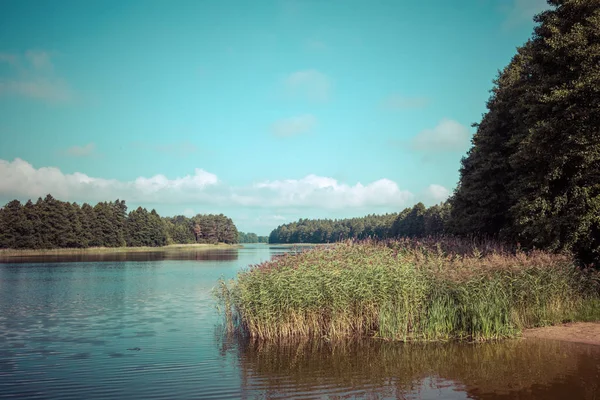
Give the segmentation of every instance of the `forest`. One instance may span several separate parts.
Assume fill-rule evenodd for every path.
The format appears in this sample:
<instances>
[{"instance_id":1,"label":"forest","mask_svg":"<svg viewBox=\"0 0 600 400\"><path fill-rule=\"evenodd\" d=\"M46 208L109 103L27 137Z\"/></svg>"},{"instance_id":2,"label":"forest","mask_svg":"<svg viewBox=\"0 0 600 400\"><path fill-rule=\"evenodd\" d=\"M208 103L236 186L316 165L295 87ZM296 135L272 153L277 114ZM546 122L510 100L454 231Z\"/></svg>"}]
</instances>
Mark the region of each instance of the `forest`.
<instances>
[{"instance_id":1,"label":"forest","mask_svg":"<svg viewBox=\"0 0 600 400\"><path fill-rule=\"evenodd\" d=\"M13 200L0 209L0 248L21 249L33 249L143 246L156 247L171 244L214 243L238 243L238 231L232 220L224 215L197 215L191 218L183 216L162 217L154 210L149 211L141 207L127 213L127 207L124 199L111 202L100 202L94 206L60 201L48 194L44 199L40 198L34 203L30 200L23 205L17 200Z\"/></svg>"},{"instance_id":2,"label":"forest","mask_svg":"<svg viewBox=\"0 0 600 400\"><path fill-rule=\"evenodd\" d=\"M472 140L473 145L462 161L458 186L450 200L451 212L447 230L453 234L494 237L506 242L518 243L525 248L540 248L555 252L571 252L582 262L599 264L600 258L600 1L586 1L549 0L549 5L556 7L535 16L536 25L532 38L519 48L509 64L499 73L487 104L488 111L476 126L477 130Z\"/></svg>"},{"instance_id":3,"label":"forest","mask_svg":"<svg viewBox=\"0 0 600 400\"><path fill-rule=\"evenodd\" d=\"M245 244L258 243L268 243L268 236L258 236L258 235L254 233L250 233L238 232L238 243L242 244L247 243Z\"/></svg>"},{"instance_id":4,"label":"forest","mask_svg":"<svg viewBox=\"0 0 600 400\"><path fill-rule=\"evenodd\" d=\"M446 233L445 227L449 217L450 206L448 202L426 208L423 203L419 203L398 213L394 213L379 215L372 214L364 217L343 219L304 219L277 227L269 236L269 243L329 243L353 239L359 240L366 239L386 239L400 237L414 237L439 236Z\"/></svg>"}]
</instances>

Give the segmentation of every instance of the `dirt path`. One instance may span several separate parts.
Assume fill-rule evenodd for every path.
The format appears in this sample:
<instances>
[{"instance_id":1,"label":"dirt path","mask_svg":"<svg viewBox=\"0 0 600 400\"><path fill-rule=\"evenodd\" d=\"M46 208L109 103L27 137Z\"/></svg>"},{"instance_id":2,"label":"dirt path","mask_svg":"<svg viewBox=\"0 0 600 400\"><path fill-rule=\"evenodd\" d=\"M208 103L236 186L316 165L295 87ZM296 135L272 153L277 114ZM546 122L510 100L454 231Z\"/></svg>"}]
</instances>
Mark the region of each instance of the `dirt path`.
<instances>
[{"instance_id":1,"label":"dirt path","mask_svg":"<svg viewBox=\"0 0 600 400\"><path fill-rule=\"evenodd\" d=\"M560 340L565 341L600 345L600 322L579 322L575 323L569 323L560 325L529 329L523 332L523 338L539 338Z\"/></svg>"}]
</instances>

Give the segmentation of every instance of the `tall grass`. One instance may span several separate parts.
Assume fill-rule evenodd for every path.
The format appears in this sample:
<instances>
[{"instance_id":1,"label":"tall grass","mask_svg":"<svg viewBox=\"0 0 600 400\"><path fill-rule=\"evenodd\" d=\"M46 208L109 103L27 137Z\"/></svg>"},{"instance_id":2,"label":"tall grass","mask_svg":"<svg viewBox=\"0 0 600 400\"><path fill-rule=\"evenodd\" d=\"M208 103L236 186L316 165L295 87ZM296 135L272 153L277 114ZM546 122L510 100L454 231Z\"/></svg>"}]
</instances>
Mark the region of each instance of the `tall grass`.
<instances>
[{"instance_id":1,"label":"tall grass","mask_svg":"<svg viewBox=\"0 0 600 400\"><path fill-rule=\"evenodd\" d=\"M385 242L347 242L280 257L240 272L235 280L218 284L217 296L225 310L229 326L253 337L268 338L317 337L333 338L370 336L393 340L433 341L459 339L479 341L517 336L523 328L547 325L566 321L600 319L600 281L596 272L579 270L568 257L540 252L523 253L484 243L478 248L467 242L442 239L438 242L409 240Z\"/></svg>"}]
</instances>

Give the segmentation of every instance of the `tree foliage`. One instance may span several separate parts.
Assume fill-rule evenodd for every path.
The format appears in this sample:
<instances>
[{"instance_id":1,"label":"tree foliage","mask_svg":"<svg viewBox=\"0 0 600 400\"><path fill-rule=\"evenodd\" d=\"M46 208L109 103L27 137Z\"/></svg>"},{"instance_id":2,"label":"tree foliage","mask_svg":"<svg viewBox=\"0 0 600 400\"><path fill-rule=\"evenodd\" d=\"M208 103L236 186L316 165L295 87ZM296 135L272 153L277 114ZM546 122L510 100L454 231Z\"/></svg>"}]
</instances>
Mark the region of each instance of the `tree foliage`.
<instances>
[{"instance_id":1,"label":"tree foliage","mask_svg":"<svg viewBox=\"0 0 600 400\"><path fill-rule=\"evenodd\" d=\"M473 147L462 161L460 182L451 200L452 212L449 228L454 233L492 236L519 243L526 247L544 248L556 251L573 251L584 262L598 262L600 258L600 0L548 0L553 8L534 17L537 24L532 38L520 48L508 66L500 73L487 105L489 110L484 116L473 139Z\"/></svg>"},{"instance_id":2,"label":"tree foliage","mask_svg":"<svg viewBox=\"0 0 600 400\"><path fill-rule=\"evenodd\" d=\"M44 199L40 198L34 204L30 199L24 206L17 200L13 200L0 209L0 248L29 248L33 249L141 246L157 247L169 244L214 243L237 243L238 233L233 221L222 214L216 215L197 215L191 218L180 216L163 218L154 210L149 211L140 207L128 213L125 201L101 202L92 207L85 202L81 207L76 203L62 202L48 195Z\"/></svg>"},{"instance_id":3,"label":"tree foliage","mask_svg":"<svg viewBox=\"0 0 600 400\"><path fill-rule=\"evenodd\" d=\"M372 214L364 217L344 219L301 219L296 222L282 225L272 231L269 237L269 243L329 243L341 241L348 239L356 239L360 240L369 238L380 239L399 237L412 237L437 236L445 233L445 225L449 215L449 205L445 203L426 208L421 202L411 208L407 208L401 212L381 215Z\"/></svg>"},{"instance_id":4,"label":"tree foliage","mask_svg":"<svg viewBox=\"0 0 600 400\"><path fill-rule=\"evenodd\" d=\"M258 236L257 234L253 233L249 233L239 232L238 235L238 243L268 243L268 236Z\"/></svg>"}]
</instances>

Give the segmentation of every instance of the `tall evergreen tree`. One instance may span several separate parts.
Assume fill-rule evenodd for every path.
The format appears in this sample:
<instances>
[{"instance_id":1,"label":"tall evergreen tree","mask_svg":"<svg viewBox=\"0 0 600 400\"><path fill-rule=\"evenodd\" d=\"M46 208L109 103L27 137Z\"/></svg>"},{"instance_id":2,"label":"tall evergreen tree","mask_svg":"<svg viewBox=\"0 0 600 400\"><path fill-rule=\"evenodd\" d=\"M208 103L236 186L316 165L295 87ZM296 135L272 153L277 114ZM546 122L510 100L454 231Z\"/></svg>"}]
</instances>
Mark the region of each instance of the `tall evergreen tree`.
<instances>
[{"instance_id":1,"label":"tall evergreen tree","mask_svg":"<svg viewBox=\"0 0 600 400\"><path fill-rule=\"evenodd\" d=\"M165 226L161 218L153 208L148 215L148 231L149 235L147 245L155 247L163 246L167 244L167 236Z\"/></svg>"},{"instance_id":2,"label":"tall evergreen tree","mask_svg":"<svg viewBox=\"0 0 600 400\"><path fill-rule=\"evenodd\" d=\"M511 161L516 173L516 178L511 188L512 195L517 199L511 210L514 220L514 231L517 239L530 245L557 250L573 250L585 262L600 261L600 1L552 0L557 9L540 14L536 19L540 24L535 30L529 72L536 80L537 101L528 104L527 115L530 125Z\"/></svg>"},{"instance_id":3,"label":"tall evergreen tree","mask_svg":"<svg viewBox=\"0 0 600 400\"><path fill-rule=\"evenodd\" d=\"M104 247L118 247L122 245L119 241L119 236L116 232L117 228L115 224L115 210L112 203L108 202L101 202L94 206L94 213L96 217L95 224L93 229L94 235L98 240L99 244L97 245Z\"/></svg>"},{"instance_id":4,"label":"tall evergreen tree","mask_svg":"<svg viewBox=\"0 0 600 400\"><path fill-rule=\"evenodd\" d=\"M26 221L24 224L22 232L22 242L19 244L24 248L31 248L33 249L40 248L41 241L39 236L40 234L41 222L36 205L29 199L23 207L23 211Z\"/></svg>"},{"instance_id":5,"label":"tall evergreen tree","mask_svg":"<svg viewBox=\"0 0 600 400\"><path fill-rule=\"evenodd\" d=\"M79 219L81 226L81 234L80 238L81 246L85 248L92 246L94 241L92 234L92 227L95 222L95 218L93 208L89 204L85 203L78 210L79 215Z\"/></svg>"},{"instance_id":6,"label":"tall evergreen tree","mask_svg":"<svg viewBox=\"0 0 600 400\"><path fill-rule=\"evenodd\" d=\"M58 247L73 248L79 248L84 247L82 239L82 226L79 213L80 207L75 203L61 202L61 208L66 222L61 231L60 236L61 234L60 242Z\"/></svg>"},{"instance_id":7,"label":"tall evergreen tree","mask_svg":"<svg viewBox=\"0 0 600 400\"><path fill-rule=\"evenodd\" d=\"M514 200L510 195L508 187L515 176L515 172L510 163L510 157L515 151L518 142L512 139L527 129L523 113L527 102L532 101L532 94L529 90L530 85L525 81L526 75L522 72L528 62L531 43L527 43L516 55L495 81L495 87L487 104L489 110L479 124L475 124L477 131L472 140L473 146L461 163L459 184L451 200L452 208L452 216L449 228L453 233L465 235L496 236L511 223L507 210L514 205Z\"/></svg>"},{"instance_id":8,"label":"tall evergreen tree","mask_svg":"<svg viewBox=\"0 0 600 400\"><path fill-rule=\"evenodd\" d=\"M181 216L162 218L155 210L149 211L140 207L128 214L125 201L103 202L98 203L93 207L85 202L81 207L76 203L62 202L49 195L43 199L39 198L35 204L29 201L23 206L17 199L0 208L0 248L71 248L139 246L162 246L172 243L213 243L222 242L230 244L238 242L238 231L232 220L224 215L198 215L192 218Z\"/></svg>"},{"instance_id":9,"label":"tall evergreen tree","mask_svg":"<svg viewBox=\"0 0 600 400\"><path fill-rule=\"evenodd\" d=\"M19 248L24 247L20 244L23 242L23 232L27 222L21 203L17 200L13 200L7 204L0 211L0 244L6 248Z\"/></svg>"},{"instance_id":10,"label":"tall evergreen tree","mask_svg":"<svg viewBox=\"0 0 600 400\"><path fill-rule=\"evenodd\" d=\"M133 247L144 246L149 246L150 236L149 216L147 210L139 206L137 209L130 212L127 219L126 230L127 246Z\"/></svg>"},{"instance_id":11,"label":"tall evergreen tree","mask_svg":"<svg viewBox=\"0 0 600 400\"><path fill-rule=\"evenodd\" d=\"M463 162L459 185L452 199L451 228L458 233L487 234L518 242L525 246L574 251L585 262L600 261L600 0L548 0L553 8L534 17L537 24L532 39L525 44L500 76L488 105L489 110L483 119L473 140L473 147Z\"/></svg>"}]
</instances>

